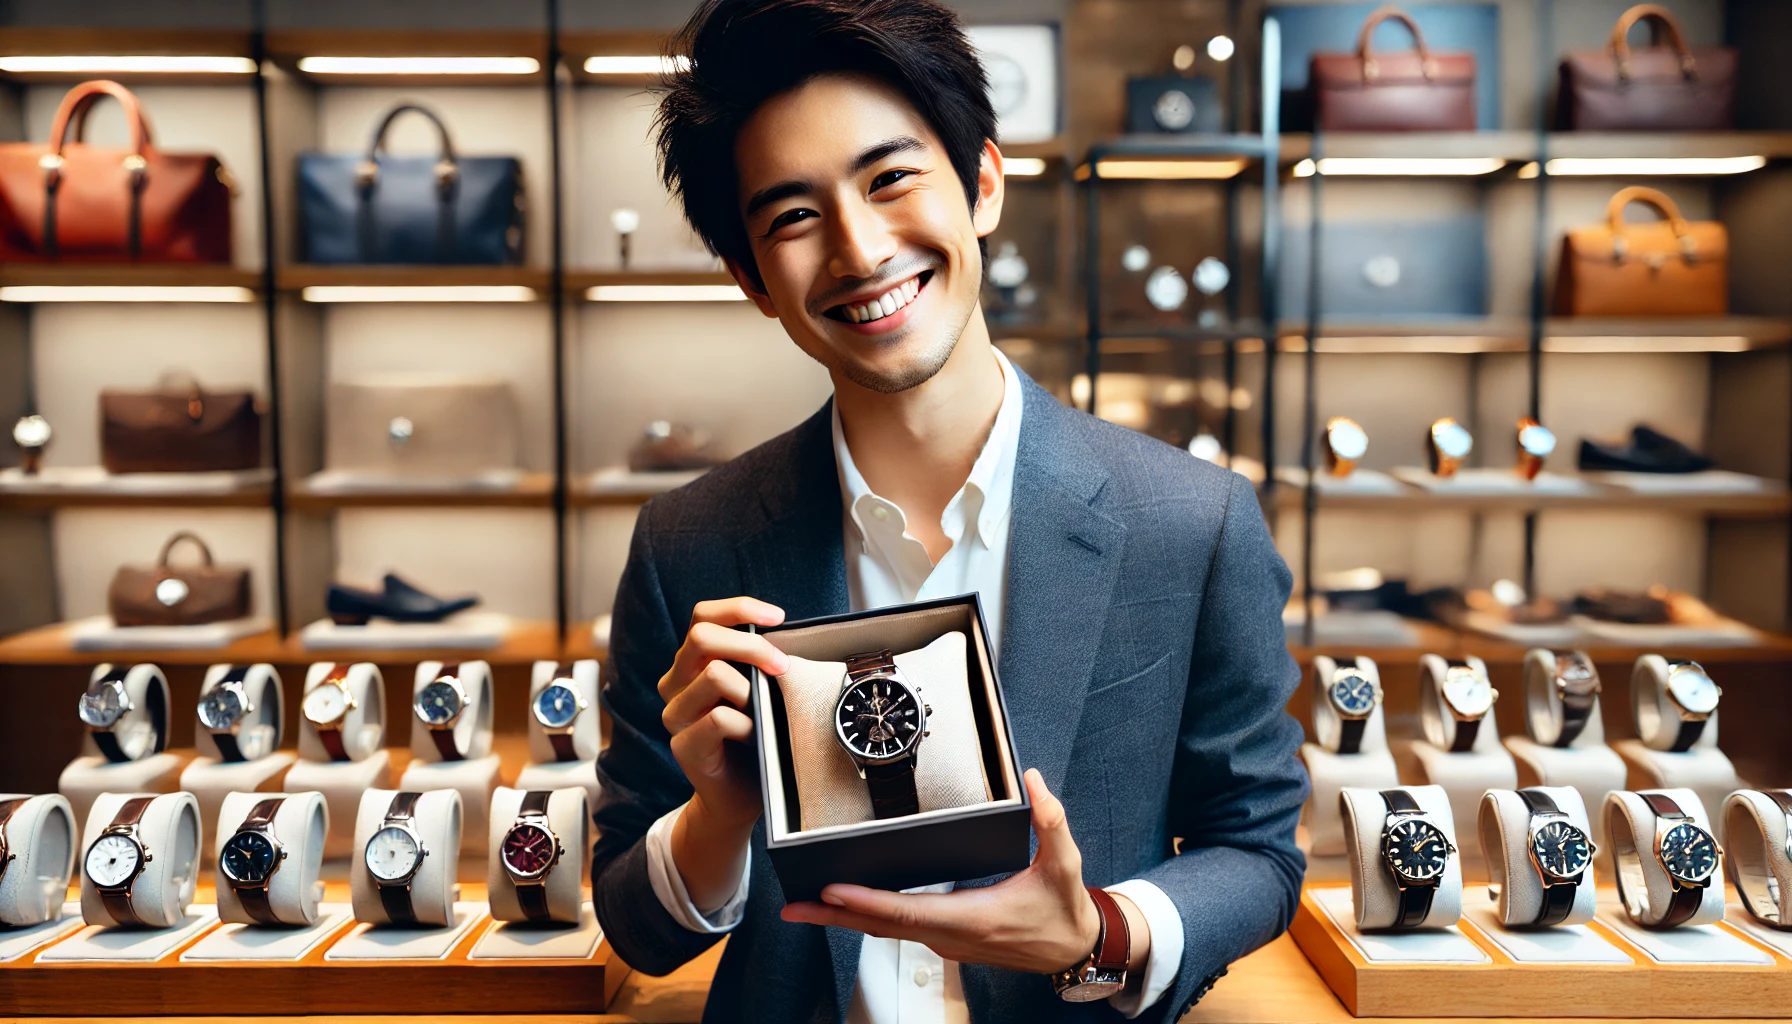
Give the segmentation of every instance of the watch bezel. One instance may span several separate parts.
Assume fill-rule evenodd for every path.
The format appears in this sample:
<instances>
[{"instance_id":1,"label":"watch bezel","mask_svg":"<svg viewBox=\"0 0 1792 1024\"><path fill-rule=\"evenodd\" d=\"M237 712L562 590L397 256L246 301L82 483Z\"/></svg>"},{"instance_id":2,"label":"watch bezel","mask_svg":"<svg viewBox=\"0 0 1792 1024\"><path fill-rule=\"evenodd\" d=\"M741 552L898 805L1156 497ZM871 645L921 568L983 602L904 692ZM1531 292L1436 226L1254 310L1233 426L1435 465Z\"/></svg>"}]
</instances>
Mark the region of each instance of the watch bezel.
<instances>
[{"instance_id":1,"label":"watch bezel","mask_svg":"<svg viewBox=\"0 0 1792 1024\"><path fill-rule=\"evenodd\" d=\"M1101 968L1091 959L1069 970L1063 971L1053 976L1054 989L1061 1000L1068 1002L1092 1002L1111 997L1125 988L1128 973L1122 968Z\"/></svg>"},{"instance_id":2,"label":"watch bezel","mask_svg":"<svg viewBox=\"0 0 1792 1024\"><path fill-rule=\"evenodd\" d=\"M1705 720L1715 713L1721 700L1722 689L1699 663L1691 661L1671 662L1666 676L1663 681L1663 689L1682 716L1688 720ZM1712 687L1713 695L1710 708L1705 710L1696 710L1688 706L1675 691L1673 683L1675 676L1684 673L1696 673Z\"/></svg>"},{"instance_id":3,"label":"watch bezel","mask_svg":"<svg viewBox=\"0 0 1792 1024\"><path fill-rule=\"evenodd\" d=\"M1498 692L1480 671L1466 665L1448 665L1438 684L1438 691L1443 703L1458 721L1472 721L1484 718L1491 710L1498 697ZM1488 696L1486 705L1478 710L1466 710L1458 705L1451 692L1451 681L1467 676L1478 686L1484 686Z\"/></svg>"},{"instance_id":4,"label":"watch bezel","mask_svg":"<svg viewBox=\"0 0 1792 1024\"><path fill-rule=\"evenodd\" d=\"M233 832L220 848L217 860L219 870L234 887L266 888L286 857L285 848L270 830L262 828L240 828ZM246 836L253 836L269 844L272 859L265 877L258 880L239 877L228 865L225 854L233 845Z\"/></svg>"},{"instance_id":5,"label":"watch bezel","mask_svg":"<svg viewBox=\"0 0 1792 1024\"><path fill-rule=\"evenodd\" d=\"M544 729L554 733L563 733L572 731L579 718L588 707L588 703L571 679L560 677L551 681L536 693L530 704L531 714ZM544 717L541 711L541 701L548 694L555 689L562 689L571 693L574 699L574 711L564 724L555 724Z\"/></svg>"},{"instance_id":6,"label":"watch bezel","mask_svg":"<svg viewBox=\"0 0 1792 1024\"><path fill-rule=\"evenodd\" d=\"M213 734L235 734L248 716L256 710L242 681L224 680L205 693L198 702L196 712L199 723ZM218 725L207 719L207 709L209 702L219 694L230 694L235 696L237 704L234 714L226 724Z\"/></svg>"},{"instance_id":7,"label":"watch bezel","mask_svg":"<svg viewBox=\"0 0 1792 1024\"><path fill-rule=\"evenodd\" d=\"M1348 720L1366 720L1382 702L1382 692L1375 679L1354 665L1336 668L1326 689L1327 698L1333 709L1341 718ZM1348 710L1340 701L1337 693L1339 685L1347 679L1353 677L1368 682L1372 691L1372 699L1368 709L1359 713Z\"/></svg>"},{"instance_id":8,"label":"watch bezel","mask_svg":"<svg viewBox=\"0 0 1792 1024\"><path fill-rule=\"evenodd\" d=\"M300 705L301 713L307 721L316 727L322 728L337 726L345 720L348 712L358 706L351 691L341 680L327 680L303 695ZM309 705L316 695L324 691L326 687L337 690L342 696L343 702L337 712L332 716L325 718L314 716Z\"/></svg>"},{"instance_id":9,"label":"watch bezel","mask_svg":"<svg viewBox=\"0 0 1792 1024\"><path fill-rule=\"evenodd\" d=\"M396 821L388 819L369 838L363 849L363 865L378 886L402 885L411 881L420 869L428 852L418 831L406 821ZM416 852L411 865L403 875L384 879L374 871L368 852L375 841L388 830L400 831L410 838Z\"/></svg>"},{"instance_id":10,"label":"watch bezel","mask_svg":"<svg viewBox=\"0 0 1792 1024\"><path fill-rule=\"evenodd\" d=\"M543 879L554 869L562 855L563 848L557 835L547 823L545 818L538 816L528 816L514 821L507 829L499 844L499 858L501 866L512 880L518 882L537 882ZM509 859L506 848L514 834L525 829L539 831L548 839L552 847L552 852L547 863L539 871L525 872L513 866Z\"/></svg>"},{"instance_id":11,"label":"watch bezel","mask_svg":"<svg viewBox=\"0 0 1792 1024\"><path fill-rule=\"evenodd\" d=\"M1556 653L1556 667L1552 681L1559 699L1565 702L1571 699L1588 700L1602 692L1602 683L1597 671L1590 658L1580 651ZM1584 675L1569 675L1574 667L1584 671Z\"/></svg>"},{"instance_id":12,"label":"watch bezel","mask_svg":"<svg viewBox=\"0 0 1792 1024\"><path fill-rule=\"evenodd\" d=\"M869 673L857 680L849 680L836 699L832 714L833 727L837 740L853 761L860 765L883 765L901 762L914 756L928 732L928 708L918 688L912 685L898 670ZM875 757L865 755L854 749L848 740L840 721L842 705L847 697L862 685L878 680L887 680L904 688L913 700L919 713L919 721L911 740L895 754Z\"/></svg>"},{"instance_id":13,"label":"watch bezel","mask_svg":"<svg viewBox=\"0 0 1792 1024\"><path fill-rule=\"evenodd\" d=\"M135 709L123 679L103 678L87 688L78 700L78 715L83 723L90 729L100 731L112 731L126 714ZM98 723L90 719L86 713L90 701L94 699L107 690L114 691L118 704L117 712L107 722Z\"/></svg>"},{"instance_id":14,"label":"watch bezel","mask_svg":"<svg viewBox=\"0 0 1792 1024\"><path fill-rule=\"evenodd\" d=\"M452 729L468 708L468 695L466 689L457 676L440 674L413 695L412 707L414 715L429 729ZM456 708L445 721L438 723L430 721L423 713L423 696L437 685L447 685L455 695L458 702Z\"/></svg>"}]
</instances>

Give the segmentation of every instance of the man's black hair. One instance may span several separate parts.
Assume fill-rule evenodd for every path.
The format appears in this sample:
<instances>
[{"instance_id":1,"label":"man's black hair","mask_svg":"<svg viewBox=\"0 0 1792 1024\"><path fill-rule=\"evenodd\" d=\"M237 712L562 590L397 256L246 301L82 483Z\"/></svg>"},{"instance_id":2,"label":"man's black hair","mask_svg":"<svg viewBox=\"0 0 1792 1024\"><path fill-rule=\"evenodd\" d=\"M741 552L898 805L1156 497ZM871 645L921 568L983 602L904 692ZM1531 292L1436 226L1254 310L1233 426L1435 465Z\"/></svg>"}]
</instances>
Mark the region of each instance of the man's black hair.
<instances>
[{"instance_id":1,"label":"man's black hair","mask_svg":"<svg viewBox=\"0 0 1792 1024\"><path fill-rule=\"evenodd\" d=\"M978 194L978 173L985 140L996 139L996 117L988 97L985 73L954 12L935 0L705 0L670 42L668 56L687 58L690 64L666 77L654 127L662 178L669 191L680 199L687 219L712 252L737 263L761 285L742 217L734 146L741 127L765 101L825 73L855 72L870 75L901 91L939 137L974 209Z\"/></svg>"}]
</instances>

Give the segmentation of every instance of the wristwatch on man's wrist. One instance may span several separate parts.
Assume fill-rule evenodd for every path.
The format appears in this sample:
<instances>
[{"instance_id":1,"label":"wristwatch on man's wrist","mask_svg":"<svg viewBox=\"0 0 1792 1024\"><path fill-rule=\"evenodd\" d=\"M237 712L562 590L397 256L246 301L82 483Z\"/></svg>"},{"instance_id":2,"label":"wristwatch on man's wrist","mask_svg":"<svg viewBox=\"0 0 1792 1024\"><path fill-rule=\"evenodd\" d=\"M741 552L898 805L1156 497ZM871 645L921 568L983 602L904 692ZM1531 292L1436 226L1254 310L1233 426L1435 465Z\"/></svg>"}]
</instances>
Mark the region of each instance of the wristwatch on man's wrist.
<instances>
[{"instance_id":1,"label":"wristwatch on man's wrist","mask_svg":"<svg viewBox=\"0 0 1792 1024\"><path fill-rule=\"evenodd\" d=\"M134 883L154 857L141 837L140 823L142 815L155 798L151 796L139 796L125 800L112 820L88 849L83 860L84 869L107 913L118 925L141 926L146 923L132 905Z\"/></svg>"},{"instance_id":2,"label":"wristwatch on man's wrist","mask_svg":"<svg viewBox=\"0 0 1792 1024\"><path fill-rule=\"evenodd\" d=\"M547 812L551 791L533 790L525 793L516 819L509 827L500 844L500 862L514 885L519 905L528 921L543 922L551 919L546 890L546 880L565 850L548 822Z\"/></svg>"},{"instance_id":3,"label":"wristwatch on man's wrist","mask_svg":"<svg viewBox=\"0 0 1792 1024\"><path fill-rule=\"evenodd\" d=\"M553 678L536 694L530 709L550 743L556 762L573 762L579 760L573 741L574 728L581 714L588 709L589 704L580 692L574 679L574 664L561 664L556 667Z\"/></svg>"},{"instance_id":4,"label":"wristwatch on man's wrist","mask_svg":"<svg viewBox=\"0 0 1792 1024\"><path fill-rule=\"evenodd\" d=\"M1108 998L1122 991L1127 983L1130 952L1130 926L1115 897L1101 888L1087 887L1087 891L1100 915L1101 926L1094 948L1089 957L1070 968L1052 975L1052 984L1059 997L1067 1002L1089 1002Z\"/></svg>"},{"instance_id":5,"label":"wristwatch on man's wrist","mask_svg":"<svg viewBox=\"0 0 1792 1024\"><path fill-rule=\"evenodd\" d=\"M223 762L241 762L245 760L241 749L240 738L243 724L249 714L258 710L244 685L251 665L231 665L216 685L206 692L199 702L197 712L199 723L211 734Z\"/></svg>"},{"instance_id":6,"label":"wristwatch on man's wrist","mask_svg":"<svg viewBox=\"0 0 1792 1024\"><path fill-rule=\"evenodd\" d=\"M1573 823L1548 794L1536 789L1522 789L1516 792L1530 812L1527 830L1527 846L1531 862L1541 882L1543 895L1539 916L1531 923L1538 926L1549 926L1562 923L1573 910L1581 882L1598 851L1596 846L1583 830Z\"/></svg>"},{"instance_id":7,"label":"wristwatch on man's wrist","mask_svg":"<svg viewBox=\"0 0 1792 1024\"><path fill-rule=\"evenodd\" d=\"M344 741L343 729L348 711L359 707L345 680L352 666L348 663L336 663L313 689L305 695L301 705L302 714L313 726L321 743L333 763L350 761Z\"/></svg>"},{"instance_id":8,"label":"wristwatch on man's wrist","mask_svg":"<svg viewBox=\"0 0 1792 1024\"><path fill-rule=\"evenodd\" d=\"M886 819L919 813L915 776L918 746L928 734L927 716L931 713L920 692L895 665L891 651L882 650L847 657L845 677L835 710L835 735L868 786L875 818Z\"/></svg>"},{"instance_id":9,"label":"wristwatch on man's wrist","mask_svg":"<svg viewBox=\"0 0 1792 1024\"><path fill-rule=\"evenodd\" d=\"M1484 673L1467 661L1447 660L1444 674L1439 683L1439 696L1444 709L1455 721L1454 735L1449 750L1455 753L1467 752L1473 749L1480 725L1498 697L1498 691L1492 688Z\"/></svg>"},{"instance_id":10,"label":"wristwatch on man's wrist","mask_svg":"<svg viewBox=\"0 0 1792 1024\"><path fill-rule=\"evenodd\" d=\"M1710 716L1716 711L1722 691L1698 663L1690 661L1670 662L1664 689L1679 716L1678 730L1670 748L1671 752L1686 752L1697 743Z\"/></svg>"},{"instance_id":11,"label":"wristwatch on man's wrist","mask_svg":"<svg viewBox=\"0 0 1792 1024\"><path fill-rule=\"evenodd\" d=\"M459 749L454 732L456 724L468 707L468 695L459 677L460 664L442 664L433 681L417 692L412 706L417 717L425 726L443 761L459 761L465 759L465 754Z\"/></svg>"},{"instance_id":12,"label":"wristwatch on man's wrist","mask_svg":"<svg viewBox=\"0 0 1792 1024\"><path fill-rule=\"evenodd\" d=\"M1404 930L1419 927L1429 915L1450 856L1458 852L1443 831L1435 825L1405 789L1391 789L1380 792L1388 813L1381 838L1380 853L1399 893L1395 920L1391 927Z\"/></svg>"},{"instance_id":13,"label":"wristwatch on man's wrist","mask_svg":"<svg viewBox=\"0 0 1792 1024\"><path fill-rule=\"evenodd\" d=\"M428 853L414 824L416 807L420 794L416 792L397 792L380 827L369 839L363 851L364 864L375 883L382 906L390 924L417 924L412 897L411 883Z\"/></svg>"},{"instance_id":14,"label":"wristwatch on man's wrist","mask_svg":"<svg viewBox=\"0 0 1792 1024\"><path fill-rule=\"evenodd\" d=\"M1353 755L1359 752L1361 740L1367 721L1383 697L1374 680L1353 664L1335 668L1326 692L1329 703L1340 719L1340 736L1337 754Z\"/></svg>"},{"instance_id":15,"label":"wristwatch on man's wrist","mask_svg":"<svg viewBox=\"0 0 1792 1024\"><path fill-rule=\"evenodd\" d=\"M1559 748L1567 748L1580 735L1589 719L1601 689L1600 679L1590 657L1581 651L1554 651L1555 669L1552 684L1562 709L1561 726L1553 745Z\"/></svg>"},{"instance_id":16,"label":"wristwatch on man's wrist","mask_svg":"<svg viewBox=\"0 0 1792 1024\"><path fill-rule=\"evenodd\" d=\"M1642 926L1665 929L1676 927L1691 919L1702 906L1705 892L1718 870L1723 851L1709 831L1697 823L1670 797L1657 792L1637 793L1655 815L1655 848L1651 853L1670 881L1671 897L1659 920L1654 920L1641 852L1636 848L1635 837L1626 815L1613 804L1608 831L1613 847L1614 872L1619 896L1630 919Z\"/></svg>"},{"instance_id":17,"label":"wristwatch on man's wrist","mask_svg":"<svg viewBox=\"0 0 1792 1024\"><path fill-rule=\"evenodd\" d=\"M218 861L220 870L244 910L255 923L263 925L285 924L272 909L269 897L270 881L289 854L273 833L273 820L285 797L270 797L257 802L236 830L222 846Z\"/></svg>"}]
</instances>

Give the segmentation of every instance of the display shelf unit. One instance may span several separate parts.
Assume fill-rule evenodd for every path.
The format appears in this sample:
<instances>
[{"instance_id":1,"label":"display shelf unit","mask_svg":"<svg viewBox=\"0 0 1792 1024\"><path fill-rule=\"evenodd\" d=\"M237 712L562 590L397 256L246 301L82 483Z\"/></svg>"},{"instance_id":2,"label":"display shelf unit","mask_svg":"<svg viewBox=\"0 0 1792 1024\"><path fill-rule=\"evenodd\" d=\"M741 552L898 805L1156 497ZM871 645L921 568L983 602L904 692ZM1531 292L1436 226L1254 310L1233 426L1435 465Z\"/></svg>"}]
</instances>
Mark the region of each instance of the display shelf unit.
<instances>
[{"instance_id":1,"label":"display shelf unit","mask_svg":"<svg viewBox=\"0 0 1792 1024\"><path fill-rule=\"evenodd\" d=\"M352 507L389 508L421 507L450 508L476 507L499 508L552 508L554 496L554 481L552 473L526 473L511 486L490 489L411 487L398 486L359 490L318 490L302 480L290 486L286 498L287 506L296 511L319 512Z\"/></svg>"},{"instance_id":2,"label":"display shelf unit","mask_svg":"<svg viewBox=\"0 0 1792 1024\"><path fill-rule=\"evenodd\" d=\"M0 491L0 509L24 511L47 511L65 508L118 509L181 508L270 508L273 503L273 490L270 484L257 484L223 492L197 491L171 491L132 493L97 487L63 487L50 491Z\"/></svg>"},{"instance_id":3,"label":"display shelf unit","mask_svg":"<svg viewBox=\"0 0 1792 1024\"><path fill-rule=\"evenodd\" d=\"M1545 132L1541 137L1533 130L1488 130L1469 132L1423 132L1401 133L1360 132L1324 134L1322 156L1395 160L1482 158L1506 160L1514 172L1522 170L1522 163L1542 158L1592 158L1601 160L1670 159L1714 159L1760 155L1769 163L1792 159L1792 133L1780 131L1743 131L1664 133L1614 132ZM1315 133L1291 132L1284 134L1279 157L1286 167L1314 157L1320 144ZM1432 176L1399 169L1379 176ZM1710 170L1691 174L1700 177L1736 173L1728 170ZM1619 176L1635 176L1635 171L1624 171Z\"/></svg>"},{"instance_id":4,"label":"display shelf unit","mask_svg":"<svg viewBox=\"0 0 1792 1024\"><path fill-rule=\"evenodd\" d=\"M1319 508L1389 510L1416 514L1451 509L1490 512L1528 512L1547 509L1617 509L1688 513L1715 517L1777 519L1792 513L1792 493L1784 488L1758 493L1728 494L1642 494L1598 484L1593 492L1584 494L1559 494L1536 490L1500 493L1450 493L1403 485L1400 492L1388 494L1315 493ZM1304 489L1285 486L1275 490L1276 508L1296 509L1305 505Z\"/></svg>"}]
</instances>

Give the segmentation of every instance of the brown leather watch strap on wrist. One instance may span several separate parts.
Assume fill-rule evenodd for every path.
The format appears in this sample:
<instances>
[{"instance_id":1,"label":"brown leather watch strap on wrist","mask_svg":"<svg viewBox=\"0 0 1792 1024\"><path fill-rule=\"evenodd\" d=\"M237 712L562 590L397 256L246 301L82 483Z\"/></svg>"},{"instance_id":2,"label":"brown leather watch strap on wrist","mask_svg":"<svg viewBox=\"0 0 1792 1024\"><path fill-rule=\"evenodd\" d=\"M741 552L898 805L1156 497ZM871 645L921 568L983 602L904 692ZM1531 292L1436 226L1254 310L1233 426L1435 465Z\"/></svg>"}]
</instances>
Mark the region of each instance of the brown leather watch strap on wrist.
<instances>
[{"instance_id":1,"label":"brown leather watch strap on wrist","mask_svg":"<svg viewBox=\"0 0 1792 1024\"><path fill-rule=\"evenodd\" d=\"M1098 969L1124 971L1128 966L1130 954L1130 926L1116 898L1103 889L1087 886L1087 891L1100 913L1102 926L1093 955L1092 965Z\"/></svg>"}]
</instances>

